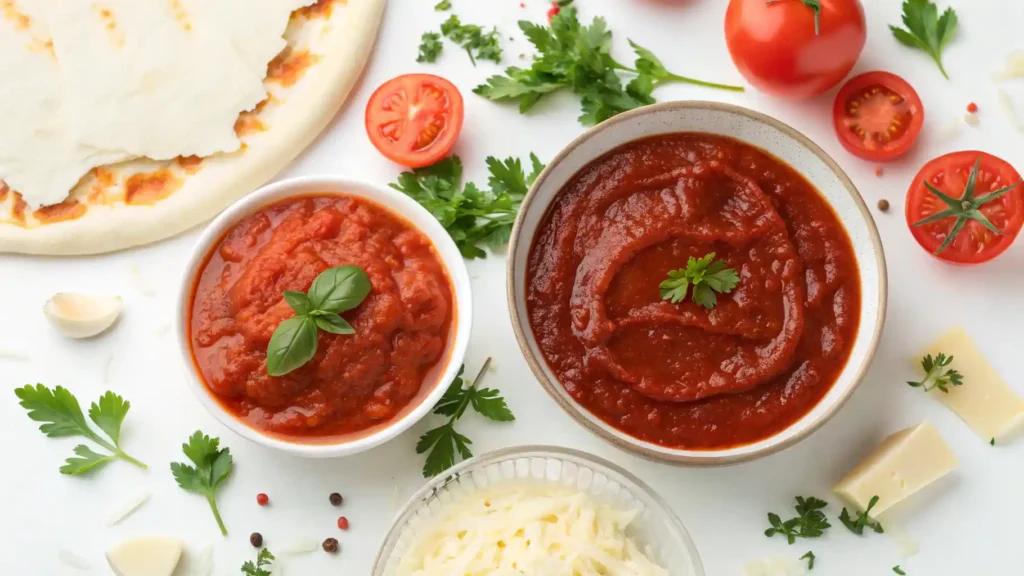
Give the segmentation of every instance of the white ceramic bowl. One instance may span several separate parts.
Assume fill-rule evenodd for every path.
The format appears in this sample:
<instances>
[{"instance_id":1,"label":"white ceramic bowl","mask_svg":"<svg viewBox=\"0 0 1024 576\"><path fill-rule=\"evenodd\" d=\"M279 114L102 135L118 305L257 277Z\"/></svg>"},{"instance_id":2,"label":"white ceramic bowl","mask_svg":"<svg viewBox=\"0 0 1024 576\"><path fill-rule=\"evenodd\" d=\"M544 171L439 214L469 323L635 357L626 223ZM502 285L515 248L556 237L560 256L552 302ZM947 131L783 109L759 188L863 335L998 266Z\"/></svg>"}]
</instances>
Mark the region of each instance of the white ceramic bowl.
<instances>
[{"instance_id":1,"label":"white ceramic bowl","mask_svg":"<svg viewBox=\"0 0 1024 576\"><path fill-rule=\"evenodd\" d=\"M547 482L561 486L575 487L602 502L622 510L635 510L639 513L627 531L642 546L649 547L656 562L667 569L671 576L704 576L704 571L695 546L685 527L666 502L642 481L627 471L606 460L572 449L549 446L522 446L498 450L466 460L430 481L411 498L397 515L378 553L372 572L372 576L396 576L401 560L419 529L430 522L432 516L467 492L515 481Z\"/></svg>"},{"instance_id":2,"label":"white ceramic bowl","mask_svg":"<svg viewBox=\"0 0 1024 576\"><path fill-rule=\"evenodd\" d=\"M410 198L388 187L336 176L311 176L284 180L264 186L235 203L222 213L204 230L192 251L180 286L176 307L176 337L188 384L204 407L227 427L253 442L300 456L321 458L345 456L361 452L381 444L399 435L428 413L440 398L459 370L469 341L472 323L472 307L469 276L462 256L448 234L432 215ZM297 196L323 196L333 194L364 198L393 212L410 223L429 238L445 266L454 290L455 335L450 344L445 366L433 388L420 403L386 426L359 438L336 443L307 443L291 442L258 431L225 410L204 383L192 356L188 326L193 286L205 258L230 228L246 217L275 202Z\"/></svg>"},{"instance_id":3,"label":"white ceramic bowl","mask_svg":"<svg viewBox=\"0 0 1024 576\"><path fill-rule=\"evenodd\" d=\"M867 206L846 174L822 149L794 129L770 117L741 107L715 102L683 101L652 105L621 114L587 131L561 151L540 175L524 201L511 236L508 264L507 293L512 323L523 354L544 388L574 419L603 438L628 451L655 460L688 465L724 465L757 458L786 448L818 429L846 402L862 379L876 350L886 312L887 276L881 241ZM567 182L586 165L619 146L647 136L682 132L700 132L732 137L766 151L801 173L825 198L843 223L853 246L860 274L862 302L858 334L845 367L827 395L804 417L776 435L751 444L720 450L681 450L643 441L612 427L590 413L566 392L546 363L529 324L525 298L527 261L535 233L554 198Z\"/></svg>"}]
</instances>

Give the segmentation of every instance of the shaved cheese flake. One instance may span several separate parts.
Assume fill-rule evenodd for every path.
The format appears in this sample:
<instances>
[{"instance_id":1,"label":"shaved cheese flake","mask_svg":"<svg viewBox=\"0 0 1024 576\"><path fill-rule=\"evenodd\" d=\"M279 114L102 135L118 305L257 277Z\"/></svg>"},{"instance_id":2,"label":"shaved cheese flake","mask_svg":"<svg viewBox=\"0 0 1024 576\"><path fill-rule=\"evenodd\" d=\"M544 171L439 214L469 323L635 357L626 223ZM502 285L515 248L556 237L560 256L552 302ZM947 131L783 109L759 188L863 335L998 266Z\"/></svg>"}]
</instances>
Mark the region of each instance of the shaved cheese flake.
<instances>
[{"instance_id":1,"label":"shaved cheese flake","mask_svg":"<svg viewBox=\"0 0 1024 576\"><path fill-rule=\"evenodd\" d=\"M150 492L142 492L127 500L121 503L115 508L111 512L108 516L107 521L107 526L114 526L126 518L148 501L151 496Z\"/></svg>"},{"instance_id":2,"label":"shaved cheese flake","mask_svg":"<svg viewBox=\"0 0 1024 576\"><path fill-rule=\"evenodd\" d=\"M146 297L153 297L156 295L156 291L144 277L138 265L133 261L128 264L128 271L132 284L139 293Z\"/></svg>"},{"instance_id":3,"label":"shaved cheese flake","mask_svg":"<svg viewBox=\"0 0 1024 576\"><path fill-rule=\"evenodd\" d=\"M213 568L213 560L212 556L213 552L212 546L207 545L202 548L199 553L194 556L189 563L190 567L189 576L210 576Z\"/></svg>"},{"instance_id":4,"label":"shaved cheese flake","mask_svg":"<svg viewBox=\"0 0 1024 576\"><path fill-rule=\"evenodd\" d=\"M995 80L1002 81L1018 78L1024 78L1024 54L1012 54L1006 59L1004 69L999 72L995 75Z\"/></svg>"},{"instance_id":5,"label":"shaved cheese flake","mask_svg":"<svg viewBox=\"0 0 1024 576\"><path fill-rule=\"evenodd\" d=\"M965 112L964 119L965 123L972 127L976 127L979 126L980 122L978 115L970 112Z\"/></svg>"},{"instance_id":6,"label":"shaved cheese flake","mask_svg":"<svg viewBox=\"0 0 1024 576\"><path fill-rule=\"evenodd\" d=\"M295 541L281 549L279 554L283 556L292 555L298 555L307 554L315 551L319 545L317 541L310 538L296 540Z\"/></svg>"},{"instance_id":7,"label":"shaved cheese flake","mask_svg":"<svg viewBox=\"0 0 1024 576\"><path fill-rule=\"evenodd\" d=\"M919 546L912 536L898 525L894 524L891 520L886 520L885 525L885 530L896 542L899 547L901 556L904 559L908 558L917 554L919 550Z\"/></svg>"},{"instance_id":8,"label":"shaved cheese flake","mask_svg":"<svg viewBox=\"0 0 1024 576\"><path fill-rule=\"evenodd\" d=\"M409 549L404 553L397 574L401 576L448 576L455 574L470 576L528 574L599 574L609 576L667 576L668 572L650 559L648 553L626 532L637 511L615 509L595 501L588 495L568 487L544 484L505 484L467 494L437 510L412 538Z\"/></svg>"},{"instance_id":9,"label":"shaved cheese flake","mask_svg":"<svg viewBox=\"0 0 1024 576\"><path fill-rule=\"evenodd\" d=\"M88 570L92 567L86 560L71 551L64 549L60 549L58 552L58 558L61 563L73 568L80 570Z\"/></svg>"},{"instance_id":10,"label":"shaved cheese flake","mask_svg":"<svg viewBox=\"0 0 1024 576\"><path fill-rule=\"evenodd\" d=\"M4 348L0 348L0 359L16 361L27 362L31 359L28 353L19 350Z\"/></svg>"},{"instance_id":11,"label":"shaved cheese flake","mask_svg":"<svg viewBox=\"0 0 1024 576\"><path fill-rule=\"evenodd\" d=\"M805 576L807 572L802 563L791 559L780 557L772 557L764 559L753 561L746 564L744 568L743 576Z\"/></svg>"},{"instance_id":12,"label":"shaved cheese flake","mask_svg":"<svg viewBox=\"0 0 1024 576\"><path fill-rule=\"evenodd\" d=\"M112 364L113 366L114 357L112 354L107 356L104 364L103 377L104 384L109 384L111 380Z\"/></svg>"},{"instance_id":13,"label":"shaved cheese flake","mask_svg":"<svg viewBox=\"0 0 1024 576\"><path fill-rule=\"evenodd\" d=\"M1001 88L997 90L998 100L998 104L1006 116L1009 122L1016 130L1024 132L1024 125L1010 96L1006 91Z\"/></svg>"}]
</instances>

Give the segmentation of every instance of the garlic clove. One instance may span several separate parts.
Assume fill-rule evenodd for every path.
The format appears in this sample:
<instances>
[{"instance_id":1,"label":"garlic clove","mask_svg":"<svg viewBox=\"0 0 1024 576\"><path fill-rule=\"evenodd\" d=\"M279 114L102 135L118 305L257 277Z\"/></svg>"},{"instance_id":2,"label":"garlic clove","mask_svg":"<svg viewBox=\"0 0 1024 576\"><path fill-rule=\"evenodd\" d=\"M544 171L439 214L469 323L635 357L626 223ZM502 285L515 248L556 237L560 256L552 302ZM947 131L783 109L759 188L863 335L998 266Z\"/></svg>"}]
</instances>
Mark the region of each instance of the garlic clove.
<instances>
[{"instance_id":1,"label":"garlic clove","mask_svg":"<svg viewBox=\"0 0 1024 576\"><path fill-rule=\"evenodd\" d=\"M109 564L117 576L172 576L183 552L183 544L181 540L164 537L145 537L123 542L117 545L106 553Z\"/></svg>"},{"instance_id":2,"label":"garlic clove","mask_svg":"<svg viewBox=\"0 0 1024 576\"><path fill-rule=\"evenodd\" d=\"M56 293L44 306L44 314L50 323L65 336L71 338L87 338L95 336L105 331L112 326L119 316L123 306L120 296L102 296L68 293Z\"/></svg>"}]
</instances>

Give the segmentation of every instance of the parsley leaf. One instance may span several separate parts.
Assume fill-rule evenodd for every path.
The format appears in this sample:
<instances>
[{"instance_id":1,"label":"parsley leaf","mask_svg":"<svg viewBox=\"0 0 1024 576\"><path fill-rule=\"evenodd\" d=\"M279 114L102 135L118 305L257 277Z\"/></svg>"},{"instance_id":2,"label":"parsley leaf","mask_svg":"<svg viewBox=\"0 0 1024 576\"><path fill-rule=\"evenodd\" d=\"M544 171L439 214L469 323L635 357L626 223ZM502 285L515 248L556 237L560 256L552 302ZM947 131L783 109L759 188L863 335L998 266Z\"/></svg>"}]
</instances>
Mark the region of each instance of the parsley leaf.
<instances>
[{"instance_id":1,"label":"parsley leaf","mask_svg":"<svg viewBox=\"0 0 1024 576\"><path fill-rule=\"evenodd\" d=\"M233 461L228 448L219 448L219 438L212 438L197 430L182 447L184 454L195 466L175 462L170 465L173 476L180 487L186 491L202 495L206 498L223 535L227 535L227 531L219 513L215 498L216 491L227 477L232 473Z\"/></svg>"},{"instance_id":2,"label":"parsley leaf","mask_svg":"<svg viewBox=\"0 0 1024 576\"><path fill-rule=\"evenodd\" d=\"M947 369L955 357L939 352L934 359L930 354L923 358L921 364L926 374L923 380L917 382L907 381L908 386L921 388L926 392L936 388L945 393L949 393L948 386L959 386L963 385L961 373L954 369Z\"/></svg>"},{"instance_id":3,"label":"parsley leaf","mask_svg":"<svg viewBox=\"0 0 1024 576\"><path fill-rule=\"evenodd\" d=\"M119 459L129 462L146 470L146 465L130 456L121 449L119 445L121 426L131 404L109 390L95 403L91 404L88 414L90 418L110 440L103 438L89 426L75 396L65 388L58 386L52 391L40 383L35 386L27 385L14 391L22 407L29 411L28 415L31 420L44 423L38 428L49 437L56 438L77 436L86 438L107 450L110 454L97 453L85 445L78 445L73 450L77 457L69 457L59 471L67 475L80 475L99 468L112 460Z\"/></svg>"},{"instance_id":4,"label":"parsley leaf","mask_svg":"<svg viewBox=\"0 0 1024 576\"><path fill-rule=\"evenodd\" d=\"M434 6L435 11L446 11L451 9L452 5L450 0L443 0Z\"/></svg>"},{"instance_id":5,"label":"parsley leaf","mask_svg":"<svg viewBox=\"0 0 1024 576\"><path fill-rule=\"evenodd\" d=\"M776 534L781 534L785 536L790 544L794 544L797 538L814 538L822 536L825 530L832 527L821 510L827 506L827 502L813 497L806 498L796 497L797 505L795 506L798 516L783 522L777 514L769 513L768 518L771 527L765 531L765 537L771 537Z\"/></svg>"},{"instance_id":6,"label":"parsley leaf","mask_svg":"<svg viewBox=\"0 0 1024 576\"><path fill-rule=\"evenodd\" d=\"M241 572L246 576L271 576L271 569L274 561L276 560L273 554L267 549L263 547L258 554L256 563L249 561L242 565Z\"/></svg>"},{"instance_id":7,"label":"parsley leaf","mask_svg":"<svg viewBox=\"0 0 1024 576\"><path fill-rule=\"evenodd\" d=\"M422 62L431 63L435 62L440 54L443 50L443 45L441 41L441 35L434 32L424 32L421 38L421 42L419 46L419 54L417 58L417 62Z\"/></svg>"},{"instance_id":8,"label":"parsley leaf","mask_svg":"<svg viewBox=\"0 0 1024 576\"><path fill-rule=\"evenodd\" d=\"M489 77L486 83L474 89L475 93L493 101L517 101L521 113L527 113L546 94L566 88L580 97L582 112L578 120L585 125L593 125L622 112L656 102L652 95L654 89L665 83L681 82L728 90L743 91L741 87L706 82L670 73L653 53L631 41L636 57L635 68L630 68L616 61L610 54L612 37L603 18L595 17L589 26L581 26L574 6L566 5L553 17L549 27L521 20L519 26L538 53L530 69L508 67L503 74ZM624 88L621 73L632 77Z\"/></svg>"},{"instance_id":9,"label":"parsley leaf","mask_svg":"<svg viewBox=\"0 0 1024 576\"><path fill-rule=\"evenodd\" d=\"M489 32L485 33L482 27L477 25L463 25L458 17L453 14L441 26L441 33L450 40L465 50L474 66L477 60L489 60L497 63L501 63L502 50L499 42L500 37L496 27Z\"/></svg>"},{"instance_id":10,"label":"parsley leaf","mask_svg":"<svg viewBox=\"0 0 1024 576\"><path fill-rule=\"evenodd\" d=\"M735 269L727 268L727 264L723 261L713 261L716 253L710 253L699 259L689 258L686 268L673 270L668 273L668 279L659 284L661 298L675 304L683 301L686 297L689 287L693 287L693 301L709 310L717 304L717 297L715 293L730 293L739 281L739 277Z\"/></svg>"},{"instance_id":11,"label":"parsley leaf","mask_svg":"<svg viewBox=\"0 0 1024 576\"><path fill-rule=\"evenodd\" d=\"M872 529L875 533L883 533L884 529L878 521L872 520L869 516L870 510L876 505L879 500L879 496L875 495L869 502L867 509L863 512L859 512L855 518L851 516L844 506L839 518L842 523L852 532L858 535L862 535L865 527Z\"/></svg>"},{"instance_id":12,"label":"parsley leaf","mask_svg":"<svg viewBox=\"0 0 1024 576\"><path fill-rule=\"evenodd\" d=\"M491 190L482 190L472 183L462 184L462 165L458 156L451 156L433 165L400 174L397 183L391 183L391 187L411 197L430 212L445 228L464 257L469 259L486 257L483 247L499 248L508 242L513 224L523 198L532 184L545 166L531 153L531 172L527 175L519 159L509 157L503 161L489 156L486 161L490 174L488 182Z\"/></svg>"},{"instance_id":13,"label":"parsley leaf","mask_svg":"<svg viewBox=\"0 0 1024 576\"><path fill-rule=\"evenodd\" d=\"M438 475L454 465L456 460L456 452L464 459L472 458L471 440L455 430L454 423L462 417L468 407L472 406L477 413L491 420L506 422L515 420L514 416L498 390L489 388L479 389L478 386L492 359L488 358L471 385L465 389L462 377L464 365L433 410L435 414L450 417L448 422L423 434L417 443L416 452L420 454L429 451L423 470L424 476L428 478Z\"/></svg>"},{"instance_id":14,"label":"parsley leaf","mask_svg":"<svg viewBox=\"0 0 1024 576\"><path fill-rule=\"evenodd\" d=\"M947 8L940 17L936 4L928 0L905 0L902 7L903 12L902 19L905 29L890 25L890 29L897 40L908 47L921 49L929 54L938 66L944 77L949 78L942 62L942 51L954 36L958 27L958 19L955 11L951 8Z\"/></svg>"},{"instance_id":15,"label":"parsley leaf","mask_svg":"<svg viewBox=\"0 0 1024 576\"><path fill-rule=\"evenodd\" d=\"M901 576L906 576L906 572L898 565L893 567L893 572Z\"/></svg>"},{"instance_id":16,"label":"parsley leaf","mask_svg":"<svg viewBox=\"0 0 1024 576\"><path fill-rule=\"evenodd\" d=\"M799 558L802 560L807 560L808 564L808 570L813 570L816 558L812 551L809 551Z\"/></svg>"}]
</instances>

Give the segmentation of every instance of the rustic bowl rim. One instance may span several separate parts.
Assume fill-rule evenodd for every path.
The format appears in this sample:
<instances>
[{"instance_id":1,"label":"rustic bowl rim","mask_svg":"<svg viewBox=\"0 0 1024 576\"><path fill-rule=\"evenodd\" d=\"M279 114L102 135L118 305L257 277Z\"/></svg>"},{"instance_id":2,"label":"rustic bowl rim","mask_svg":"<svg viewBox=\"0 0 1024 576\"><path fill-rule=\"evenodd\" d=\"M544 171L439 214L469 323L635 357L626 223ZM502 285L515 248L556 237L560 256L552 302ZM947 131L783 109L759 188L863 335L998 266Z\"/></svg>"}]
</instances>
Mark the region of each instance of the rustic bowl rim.
<instances>
[{"instance_id":1,"label":"rustic bowl rim","mask_svg":"<svg viewBox=\"0 0 1024 576\"><path fill-rule=\"evenodd\" d=\"M887 270L881 238L873 218L863 198L852 181L834 159L808 137L794 128L766 114L741 106L719 102L687 100L658 103L622 113L592 127L574 139L553 158L537 178L524 198L510 235L506 274L506 288L507 304L514 332L521 351L532 372L549 396L580 425L618 448L653 461L683 466L708 467L732 465L754 460L779 452L794 445L817 431L844 406L860 386L876 354L885 320L888 296ZM534 354L529 345L529 319L519 315L518 300L526 296L515 293L516 264L524 220L545 181L556 167L579 147L610 127L629 122L654 113L699 109L743 115L777 130L811 152L830 170L851 196L865 222L878 269L879 295L875 326L863 360L847 389L818 419L793 436L746 453L722 455L716 450L701 451L697 456L693 450L677 450L667 447L656 450L647 447L652 444L622 433L625 438L613 435L597 422L598 418L562 396L562 383L549 379L544 369L545 361ZM801 418L768 440L803 422L806 415ZM529 250L534 242L532 237L524 249ZM544 207L545 214L551 205Z\"/></svg>"}]
</instances>

